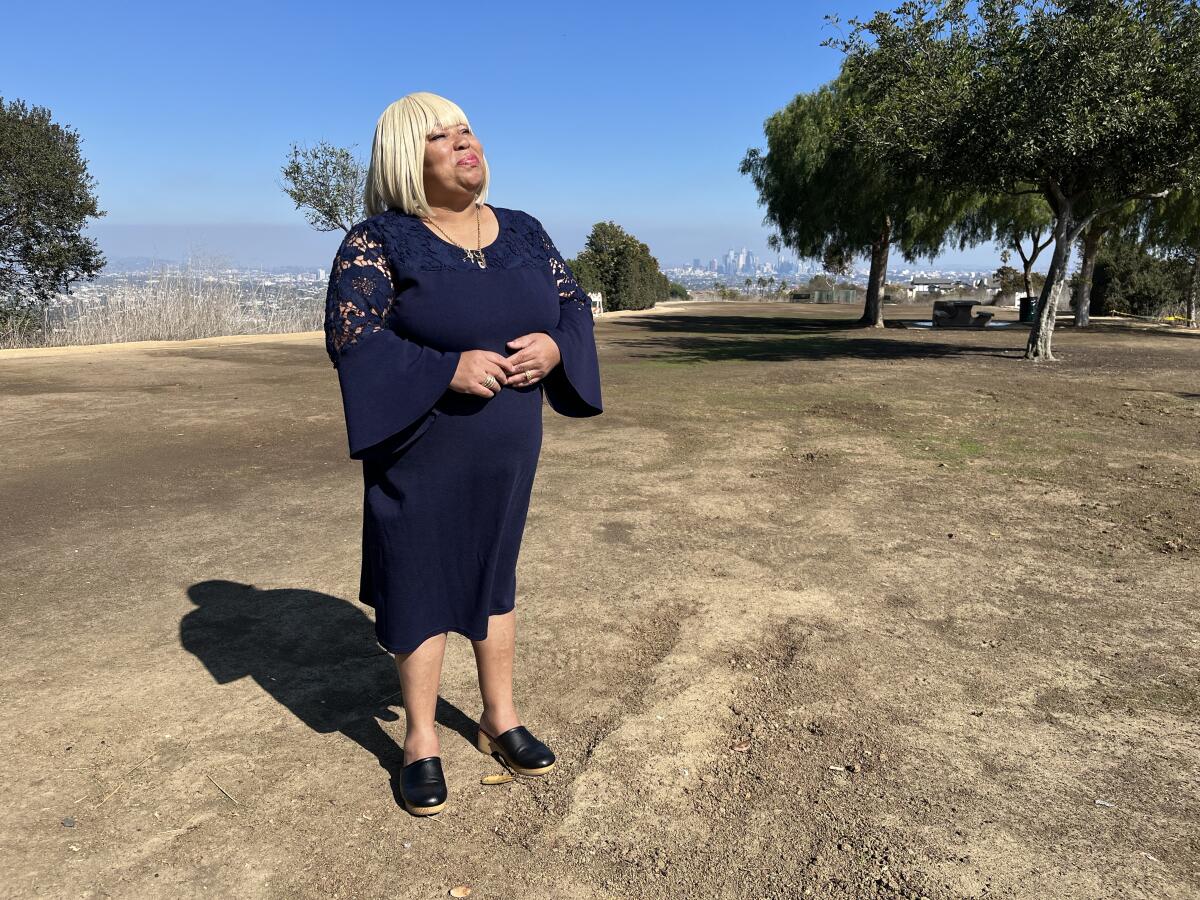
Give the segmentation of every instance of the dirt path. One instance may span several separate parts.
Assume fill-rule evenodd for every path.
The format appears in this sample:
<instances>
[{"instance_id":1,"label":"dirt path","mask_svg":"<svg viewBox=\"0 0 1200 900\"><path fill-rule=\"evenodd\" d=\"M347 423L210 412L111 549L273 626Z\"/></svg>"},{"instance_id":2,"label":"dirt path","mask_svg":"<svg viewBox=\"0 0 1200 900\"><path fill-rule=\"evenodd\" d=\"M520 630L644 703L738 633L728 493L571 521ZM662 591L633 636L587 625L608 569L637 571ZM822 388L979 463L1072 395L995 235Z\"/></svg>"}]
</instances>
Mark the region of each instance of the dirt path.
<instances>
[{"instance_id":1,"label":"dirt path","mask_svg":"<svg viewBox=\"0 0 1200 900\"><path fill-rule=\"evenodd\" d=\"M464 881L484 898L1194 898L1200 891L1200 631L1200 341L1193 335L1100 325L1081 333L1059 326L1056 365L1021 363L1024 329L977 332L846 328L850 307L714 302L598 321L606 414L586 421L545 414L546 437L518 574L518 711L561 759L553 776L487 788L478 780L498 767L472 747L479 702L469 641L450 637L438 714L451 802L441 816L418 820L400 809L388 772L399 768L403 718L394 666L374 643L366 608L356 604L362 478L347 454L336 379L318 334L0 354L0 410L3 420L3 783L1 894L16 897L437 898ZM887 308L890 317L929 318L928 307Z\"/></svg>"}]
</instances>

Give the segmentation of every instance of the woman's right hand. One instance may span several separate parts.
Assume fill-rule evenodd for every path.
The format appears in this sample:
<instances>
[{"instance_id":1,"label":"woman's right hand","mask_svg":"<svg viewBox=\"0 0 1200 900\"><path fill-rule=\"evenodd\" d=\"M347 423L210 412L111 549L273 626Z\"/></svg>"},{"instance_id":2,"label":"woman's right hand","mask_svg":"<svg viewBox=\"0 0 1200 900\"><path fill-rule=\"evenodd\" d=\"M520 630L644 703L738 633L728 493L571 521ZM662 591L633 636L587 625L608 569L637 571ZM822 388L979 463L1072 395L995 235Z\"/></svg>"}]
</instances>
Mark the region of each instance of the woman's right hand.
<instances>
[{"instance_id":1,"label":"woman's right hand","mask_svg":"<svg viewBox=\"0 0 1200 900\"><path fill-rule=\"evenodd\" d=\"M485 350L468 350L461 353L455 374L450 384L451 389L461 393L490 398L499 393L502 385L507 385L508 374L515 374L508 358L496 352ZM491 388L485 387L483 383L490 373L500 383Z\"/></svg>"}]
</instances>

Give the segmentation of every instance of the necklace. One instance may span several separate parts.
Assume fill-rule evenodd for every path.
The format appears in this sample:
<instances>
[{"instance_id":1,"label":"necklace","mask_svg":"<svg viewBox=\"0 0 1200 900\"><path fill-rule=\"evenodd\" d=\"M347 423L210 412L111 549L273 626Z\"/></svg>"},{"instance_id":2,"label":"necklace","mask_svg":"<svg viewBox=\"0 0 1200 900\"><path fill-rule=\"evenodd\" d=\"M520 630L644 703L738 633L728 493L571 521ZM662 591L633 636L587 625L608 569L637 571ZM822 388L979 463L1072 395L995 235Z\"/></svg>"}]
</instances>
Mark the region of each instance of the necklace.
<instances>
[{"instance_id":1,"label":"necklace","mask_svg":"<svg viewBox=\"0 0 1200 900\"><path fill-rule=\"evenodd\" d=\"M486 259L481 244L481 230L479 205L476 204L477 238L477 248L473 250L464 247L452 238L431 219L427 220L453 244L461 249L465 252L464 261L473 262L477 264L481 269L486 268Z\"/></svg>"}]
</instances>

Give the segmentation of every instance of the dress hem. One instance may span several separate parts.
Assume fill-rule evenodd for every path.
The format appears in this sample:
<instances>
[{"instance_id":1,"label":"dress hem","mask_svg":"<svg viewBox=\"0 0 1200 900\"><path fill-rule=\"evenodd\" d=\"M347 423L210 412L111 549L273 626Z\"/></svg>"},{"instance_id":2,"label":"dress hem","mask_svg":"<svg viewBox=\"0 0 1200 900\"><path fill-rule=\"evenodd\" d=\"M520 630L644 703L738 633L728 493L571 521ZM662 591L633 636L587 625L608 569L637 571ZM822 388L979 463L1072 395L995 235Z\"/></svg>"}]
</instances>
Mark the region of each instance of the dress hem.
<instances>
[{"instance_id":1,"label":"dress hem","mask_svg":"<svg viewBox=\"0 0 1200 900\"><path fill-rule=\"evenodd\" d=\"M466 629L453 626L441 626L420 637L413 646L406 649L394 649L387 646L376 637L377 644L384 650L392 654L413 652L425 641L438 634L452 632L462 635L473 641L481 641L487 639L486 628L484 634L477 636L471 633ZM496 615L503 615L515 609L515 604L507 609L489 613L489 617Z\"/></svg>"}]
</instances>

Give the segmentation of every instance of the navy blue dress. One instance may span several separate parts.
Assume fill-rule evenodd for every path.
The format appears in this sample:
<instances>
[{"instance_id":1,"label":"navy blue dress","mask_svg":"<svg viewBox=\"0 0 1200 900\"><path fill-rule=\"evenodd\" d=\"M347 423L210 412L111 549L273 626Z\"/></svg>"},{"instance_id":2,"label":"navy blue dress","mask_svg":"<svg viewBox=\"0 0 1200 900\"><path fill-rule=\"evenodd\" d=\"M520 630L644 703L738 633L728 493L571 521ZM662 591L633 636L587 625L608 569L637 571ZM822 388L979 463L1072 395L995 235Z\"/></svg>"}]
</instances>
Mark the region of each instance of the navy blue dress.
<instances>
[{"instance_id":1,"label":"navy blue dress","mask_svg":"<svg viewBox=\"0 0 1200 900\"><path fill-rule=\"evenodd\" d=\"M439 237L417 217L392 209L362 221L349 231L334 260L328 287L325 324L326 348L338 373L351 457L362 461L365 490L359 601L375 608L377 642L392 653L410 652L434 634L453 631L479 641L487 637L489 617L515 608L517 562L541 445L543 393L553 411L568 417L589 417L603 412L590 302L538 220L521 210L492 207L500 227L498 238L485 248L486 268L465 259L464 251ZM484 348L511 357L508 341L532 331L549 333L560 349L562 362L537 383L523 387L517 378L490 399L449 389L462 351Z\"/></svg>"}]
</instances>

